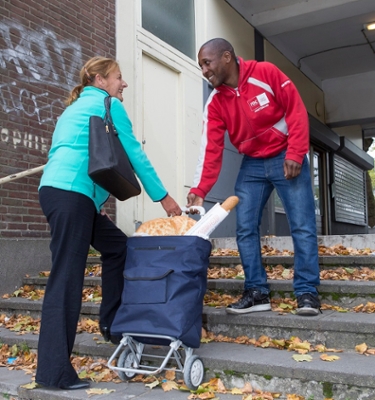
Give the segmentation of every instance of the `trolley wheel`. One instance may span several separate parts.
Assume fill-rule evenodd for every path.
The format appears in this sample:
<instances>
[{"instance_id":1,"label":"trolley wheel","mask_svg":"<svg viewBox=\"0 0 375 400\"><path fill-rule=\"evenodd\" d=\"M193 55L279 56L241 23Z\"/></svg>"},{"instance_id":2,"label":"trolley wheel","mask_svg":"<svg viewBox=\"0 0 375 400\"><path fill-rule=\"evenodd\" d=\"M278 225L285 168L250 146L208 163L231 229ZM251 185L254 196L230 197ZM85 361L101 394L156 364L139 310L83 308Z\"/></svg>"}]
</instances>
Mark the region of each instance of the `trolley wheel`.
<instances>
[{"instance_id":1,"label":"trolley wheel","mask_svg":"<svg viewBox=\"0 0 375 400\"><path fill-rule=\"evenodd\" d=\"M120 355L117 362L117 367L122 368L133 368L134 366L135 357L133 353L130 349L131 348L125 348ZM132 372L127 372L118 370L117 372L120 378L124 381L125 381L132 379L135 375L136 377L136 373Z\"/></svg>"},{"instance_id":2,"label":"trolley wheel","mask_svg":"<svg viewBox=\"0 0 375 400\"><path fill-rule=\"evenodd\" d=\"M192 390L196 390L203 381L204 377L204 365L202 360L196 355L192 355L192 356L188 358L186 364L185 362L183 373L185 385Z\"/></svg>"}]
</instances>

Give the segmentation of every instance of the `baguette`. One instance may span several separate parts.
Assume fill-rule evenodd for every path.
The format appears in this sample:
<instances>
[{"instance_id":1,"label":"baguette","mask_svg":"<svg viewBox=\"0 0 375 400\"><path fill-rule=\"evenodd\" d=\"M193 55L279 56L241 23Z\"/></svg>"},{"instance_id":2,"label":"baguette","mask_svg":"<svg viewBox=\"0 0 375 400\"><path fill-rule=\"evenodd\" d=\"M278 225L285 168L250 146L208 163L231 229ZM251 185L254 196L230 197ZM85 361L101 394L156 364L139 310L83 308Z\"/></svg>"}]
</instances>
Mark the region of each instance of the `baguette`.
<instances>
[{"instance_id":1,"label":"baguette","mask_svg":"<svg viewBox=\"0 0 375 400\"><path fill-rule=\"evenodd\" d=\"M236 196L229 196L221 205L221 207L225 210L229 212L230 211L238 204L239 200L240 199Z\"/></svg>"}]
</instances>

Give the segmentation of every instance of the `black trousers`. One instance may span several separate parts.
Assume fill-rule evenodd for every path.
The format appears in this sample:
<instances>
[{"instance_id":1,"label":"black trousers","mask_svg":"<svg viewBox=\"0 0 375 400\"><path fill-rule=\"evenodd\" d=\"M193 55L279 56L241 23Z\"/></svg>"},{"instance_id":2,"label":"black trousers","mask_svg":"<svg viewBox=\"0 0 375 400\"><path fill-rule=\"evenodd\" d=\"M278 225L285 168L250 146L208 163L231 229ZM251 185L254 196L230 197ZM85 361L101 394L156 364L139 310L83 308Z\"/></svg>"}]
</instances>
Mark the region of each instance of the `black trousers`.
<instances>
[{"instance_id":1,"label":"black trousers","mask_svg":"<svg viewBox=\"0 0 375 400\"><path fill-rule=\"evenodd\" d=\"M102 301L100 309L100 325L110 327L121 301L121 296L123 288L123 270L125 265L127 236L105 215L98 214L92 200L86 196L79 193L57 189L50 187L42 187L39 193L40 204L50 226L51 238L52 267L47 284L43 303L40 333L38 347L38 360L36 378L36 382L45 386L58 387L72 385L79 379L70 361L70 358L74 344L81 306L84 275L90 244L101 253L102 267Z\"/></svg>"}]
</instances>

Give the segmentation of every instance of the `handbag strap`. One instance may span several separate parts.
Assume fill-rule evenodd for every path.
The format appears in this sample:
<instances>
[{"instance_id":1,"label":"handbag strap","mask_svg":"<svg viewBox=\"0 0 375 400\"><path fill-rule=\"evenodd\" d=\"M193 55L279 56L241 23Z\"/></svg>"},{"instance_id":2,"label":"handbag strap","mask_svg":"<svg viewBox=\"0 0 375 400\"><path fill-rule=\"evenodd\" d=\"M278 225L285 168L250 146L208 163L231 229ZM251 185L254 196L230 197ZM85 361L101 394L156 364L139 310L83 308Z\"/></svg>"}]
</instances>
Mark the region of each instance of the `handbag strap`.
<instances>
[{"instance_id":1,"label":"handbag strap","mask_svg":"<svg viewBox=\"0 0 375 400\"><path fill-rule=\"evenodd\" d=\"M112 126L115 134L117 135L117 132L114 124L111 117L110 112L111 101L111 97L109 94L106 98L105 96L104 103L106 112L105 121L106 123L110 123Z\"/></svg>"}]
</instances>

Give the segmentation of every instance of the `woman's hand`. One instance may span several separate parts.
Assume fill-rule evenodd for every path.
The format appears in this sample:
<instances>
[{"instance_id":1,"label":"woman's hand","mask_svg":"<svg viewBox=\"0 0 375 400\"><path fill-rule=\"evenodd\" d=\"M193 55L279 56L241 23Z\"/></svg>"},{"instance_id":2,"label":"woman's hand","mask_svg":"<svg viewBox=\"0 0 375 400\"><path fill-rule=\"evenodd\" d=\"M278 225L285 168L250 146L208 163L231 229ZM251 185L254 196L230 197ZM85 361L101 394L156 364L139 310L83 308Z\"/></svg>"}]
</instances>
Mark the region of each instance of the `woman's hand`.
<instances>
[{"instance_id":1,"label":"woman's hand","mask_svg":"<svg viewBox=\"0 0 375 400\"><path fill-rule=\"evenodd\" d=\"M105 211L103 208L100 212L100 214L107 217L108 219L112 221L110 217Z\"/></svg>"},{"instance_id":2,"label":"woman's hand","mask_svg":"<svg viewBox=\"0 0 375 400\"><path fill-rule=\"evenodd\" d=\"M162 201L161 199L161 204L165 211L166 211L167 215L172 217L177 215L181 215L182 213L182 211L180 207L173 198L169 195L167 195Z\"/></svg>"}]
</instances>

